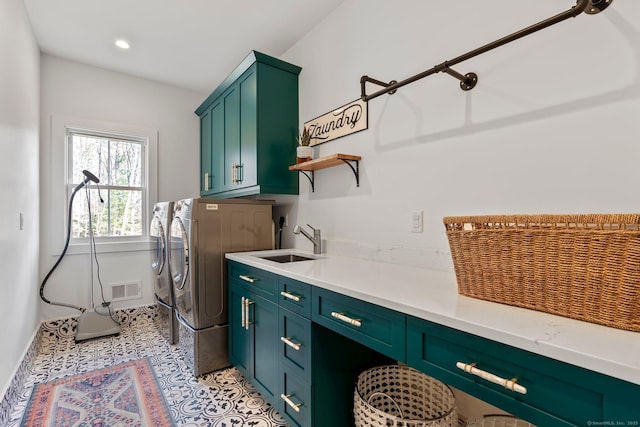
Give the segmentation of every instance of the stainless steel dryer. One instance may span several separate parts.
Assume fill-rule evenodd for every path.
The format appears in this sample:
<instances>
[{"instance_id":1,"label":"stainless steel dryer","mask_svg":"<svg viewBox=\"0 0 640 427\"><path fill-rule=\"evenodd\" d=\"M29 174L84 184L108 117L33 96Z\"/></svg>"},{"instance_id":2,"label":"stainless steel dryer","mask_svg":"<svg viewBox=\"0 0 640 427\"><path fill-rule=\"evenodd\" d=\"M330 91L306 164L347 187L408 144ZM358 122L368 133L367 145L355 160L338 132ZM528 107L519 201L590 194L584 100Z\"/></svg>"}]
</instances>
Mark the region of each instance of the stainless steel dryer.
<instances>
[{"instance_id":1,"label":"stainless steel dryer","mask_svg":"<svg viewBox=\"0 0 640 427\"><path fill-rule=\"evenodd\" d=\"M153 274L154 291L158 314L157 319L161 330L163 334L171 344L176 344L178 340L178 324L175 312L175 302L173 286L169 269L169 252L168 248L169 238L169 231L173 214L173 201L161 202L154 205L150 227L150 237L155 243L152 255L151 266Z\"/></svg>"},{"instance_id":2,"label":"stainless steel dryer","mask_svg":"<svg viewBox=\"0 0 640 427\"><path fill-rule=\"evenodd\" d=\"M243 251L272 249L274 241L272 215L273 201L241 199L209 199L201 198L176 201L174 205L174 215L170 230L170 255L169 260L172 282L174 287L179 334L179 344L185 360L191 367L196 376L229 366L227 351L228 329L228 286L225 253Z\"/></svg>"}]
</instances>

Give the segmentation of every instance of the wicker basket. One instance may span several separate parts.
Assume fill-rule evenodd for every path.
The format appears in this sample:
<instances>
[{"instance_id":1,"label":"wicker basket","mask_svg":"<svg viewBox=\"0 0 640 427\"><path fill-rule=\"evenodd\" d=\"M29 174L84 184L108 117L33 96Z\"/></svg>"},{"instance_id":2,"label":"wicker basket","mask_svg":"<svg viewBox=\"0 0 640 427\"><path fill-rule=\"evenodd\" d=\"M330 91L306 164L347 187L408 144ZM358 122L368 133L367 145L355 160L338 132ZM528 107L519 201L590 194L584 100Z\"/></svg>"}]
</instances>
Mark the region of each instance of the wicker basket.
<instances>
[{"instance_id":1,"label":"wicker basket","mask_svg":"<svg viewBox=\"0 0 640 427\"><path fill-rule=\"evenodd\" d=\"M543 215L448 217L443 218L450 246L460 294L472 297L541 311L627 330L640 331L640 231L640 215L595 214L591 215Z\"/></svg>"},{"instance_id":2,"label":"wicker basket","mask_svg":"<svg viewBox=\"0 0 640 427\"><path fill-rule=\"evenodd\" d=\"M456 426L458 421L455 406L455 398L450 388L441 382L410 367L398 365L389 365L372 368L361 373L358 378L354 396L354 408L355 426L362 427L450 427Z\"/></svg>"},{"instance_id":3,"label":"wicker basket","mask_svg":"<svg viewBox=\"0 0 640 427\"><path fill-rule=\"evenodd\" d=\"M534 425L509 415L486 415L480 419L476 419L472 420L467 423L467 427L535 427Z\"/></svg>"}]
</instances>

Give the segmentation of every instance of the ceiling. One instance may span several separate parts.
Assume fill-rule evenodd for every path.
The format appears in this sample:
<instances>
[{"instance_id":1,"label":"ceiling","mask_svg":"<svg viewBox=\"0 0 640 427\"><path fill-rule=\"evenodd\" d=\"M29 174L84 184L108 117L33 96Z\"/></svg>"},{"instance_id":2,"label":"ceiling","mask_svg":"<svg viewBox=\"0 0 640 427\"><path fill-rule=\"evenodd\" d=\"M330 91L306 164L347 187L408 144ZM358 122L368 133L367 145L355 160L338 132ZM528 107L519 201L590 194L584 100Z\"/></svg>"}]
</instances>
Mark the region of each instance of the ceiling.
<instances>
[{"instance_id":1,"label":"ceiling","mask_svg":"<svg viewBox=\"0 0 640 427\"><path fill-rule=\"evenodd\" d=\"M234 69L251 50L256 50L278 58L345 0L115 0L23 0L41 52L55 56L208 94ZM132 44L129 50L120 50L113 42L121 38Z\"/></svg>"}]
</instances>

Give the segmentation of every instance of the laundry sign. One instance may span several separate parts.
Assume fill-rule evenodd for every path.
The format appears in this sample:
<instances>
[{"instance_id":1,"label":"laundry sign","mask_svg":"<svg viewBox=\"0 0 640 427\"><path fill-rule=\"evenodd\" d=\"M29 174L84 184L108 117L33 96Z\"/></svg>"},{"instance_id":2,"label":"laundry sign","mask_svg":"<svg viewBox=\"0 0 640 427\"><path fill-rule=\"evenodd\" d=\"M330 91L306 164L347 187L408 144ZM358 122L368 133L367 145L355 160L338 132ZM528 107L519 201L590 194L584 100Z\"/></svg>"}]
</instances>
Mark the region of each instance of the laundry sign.
<instances>
[{"instance_id":1,"label":"laundry sign","mask_svg":"<svg viewBox=\"0 0 640 427\"><path fill-rule=\"evenodd\" d=\"M310 146L316 145L349 135L368 128L368 119L367 102L358 99L337 109L323 115L303 124L310 134Z\"/></svg>"}]
</instances>

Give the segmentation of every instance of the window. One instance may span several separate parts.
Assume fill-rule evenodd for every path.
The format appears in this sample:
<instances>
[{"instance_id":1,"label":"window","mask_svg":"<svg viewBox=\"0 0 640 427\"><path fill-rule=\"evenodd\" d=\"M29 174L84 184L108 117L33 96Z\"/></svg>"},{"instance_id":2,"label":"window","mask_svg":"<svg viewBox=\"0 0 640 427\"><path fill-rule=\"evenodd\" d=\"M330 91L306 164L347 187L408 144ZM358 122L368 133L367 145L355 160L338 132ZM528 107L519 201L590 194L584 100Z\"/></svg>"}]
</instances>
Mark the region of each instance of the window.
<instances>
[{"instance_id":1,"label":"window","mask_svg":"<svg viewBox=\"0 0 640 427\"><path fill-rule=\"evenodd\" d=\"M87 170L100 179L98 186L91 182L77 192L73 202L71 239L68 254L83 254L89 252L88 229L87 192L91 200L92 226L99 252L147 251L153 249L153 243L149 238L149 216L153 206L157 201L158 169L158 130L141 125L113 122L55 114L51 116L50 182L43 187L41 204L46 207L50 226L43 232L52 254L59 254L64 245L67 234L69 200L74 188L84 180L83 170ZM99 193L105 203L99 202Z\"/></svg>"},{"instance_id":2,"label":"window","mask_svg":"<svg viewBox=\"0 0 640 427\"><path fill-rule=\"evenodd\" d=\"M94 236L103 238L140 237L146 234L146 189L143 184L146 180L145 159L146 139L141 137L117 135L99 132L67 128L68 154L67 188L68 200L74 189L86 178L82 170L87 170L100 179L99 184L90 182L76 194L72 210L71 235L73 239L84 238L89 235L89 226L93 227ZM86 199L88 193L90 200L91 215L93 222L89 223L89 207Z\"/></svg>"}]
</instances>

